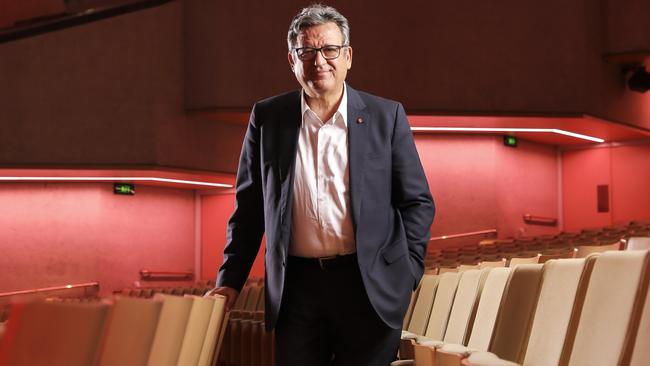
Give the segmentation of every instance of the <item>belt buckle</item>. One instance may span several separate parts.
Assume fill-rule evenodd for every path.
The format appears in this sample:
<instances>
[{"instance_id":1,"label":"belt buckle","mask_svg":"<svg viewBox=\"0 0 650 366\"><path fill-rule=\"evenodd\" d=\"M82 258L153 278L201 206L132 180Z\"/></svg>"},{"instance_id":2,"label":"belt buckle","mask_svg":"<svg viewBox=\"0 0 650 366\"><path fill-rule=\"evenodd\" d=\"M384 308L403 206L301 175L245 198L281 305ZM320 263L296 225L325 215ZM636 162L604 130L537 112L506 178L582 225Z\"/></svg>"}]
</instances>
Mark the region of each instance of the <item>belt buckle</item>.
<instances>
[{"instance_id":1,"label":"belt buckle","mask_svg":"<svg viewBox=\"0 0 650 366\"><path fill-rule=\"evenodd\" d=\"M331 256L323 257L319 257L317 258L320 266L321 270L325 269L324 263L326 262L324 261L330 261L328 260L334 259L338 256L337 255L333 255Z\"/></svg>"}]
</instances>

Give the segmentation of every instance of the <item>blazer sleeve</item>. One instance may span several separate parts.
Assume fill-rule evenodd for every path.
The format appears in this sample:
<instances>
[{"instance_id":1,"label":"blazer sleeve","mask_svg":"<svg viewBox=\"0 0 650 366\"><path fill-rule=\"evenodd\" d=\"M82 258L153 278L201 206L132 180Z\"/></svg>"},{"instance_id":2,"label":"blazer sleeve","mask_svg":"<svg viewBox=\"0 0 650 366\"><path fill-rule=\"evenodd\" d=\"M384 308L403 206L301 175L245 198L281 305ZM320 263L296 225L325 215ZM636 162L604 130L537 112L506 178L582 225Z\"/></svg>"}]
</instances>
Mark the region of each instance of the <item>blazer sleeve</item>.
<instances>
[{"instance_id":1,"label":"blazer sleeve","mask_svg":"<svg viewBox=\"0 0 650 366\"><path fill-rule=\"evenodd\" d=\"M419 279L424 271L424 259L430 235L430 229L435 213L435 207L424 171L417 152L413 136L403 106L398 103L395 118L394 130L392 140L392 196L393 204L401 216L405 231L411 262L413 266L414 274Z\"/></svg>"},{"instance_id":2,"label":"blazer sleeve","mask_svg":"<svg viewBox=\"0 0 650 366\"><path fill-rule=\"evenodd\" d=\"M256 120L256 106L254 106L242 146L236 181L235 205L233 213L228 222L226 244L224 251L224 261L218 273L217 286L227 286L240 291L246 280L259 249L264 231L264 211L260 164L260 127Z\"/></svg>"}]
</instances>

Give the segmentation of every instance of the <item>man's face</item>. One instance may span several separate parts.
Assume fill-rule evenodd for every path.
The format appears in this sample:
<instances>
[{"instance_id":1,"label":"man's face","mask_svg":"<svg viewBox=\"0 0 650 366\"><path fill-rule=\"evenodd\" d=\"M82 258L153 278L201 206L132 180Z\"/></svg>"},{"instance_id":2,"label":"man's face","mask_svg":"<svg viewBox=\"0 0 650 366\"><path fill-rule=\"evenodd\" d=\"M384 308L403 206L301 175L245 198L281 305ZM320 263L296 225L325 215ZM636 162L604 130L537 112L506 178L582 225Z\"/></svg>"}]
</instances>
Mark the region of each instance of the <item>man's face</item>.
<instances>
[{"instance_id":1,"label":"man's face","mask_svg":"<svg viewBox=\"0 0 650 366\"><path fill-rule=\"evenodd\" d=\"M298 81L302 86L309 97L317 98L331 96L339 97L335 93L340 93L348 71L351 67L352 61L352 51L351 47L341 48L338 58L326 60L321 52L317 52L312 59L300 59L294 51L289 52L288 57L290 65ZM320 48L328 45L341 46L343 41L343 36L338 26L333 21L324 24L305 28L298 35L295 48L307 47Z\"/></svg>"}]
</instances>

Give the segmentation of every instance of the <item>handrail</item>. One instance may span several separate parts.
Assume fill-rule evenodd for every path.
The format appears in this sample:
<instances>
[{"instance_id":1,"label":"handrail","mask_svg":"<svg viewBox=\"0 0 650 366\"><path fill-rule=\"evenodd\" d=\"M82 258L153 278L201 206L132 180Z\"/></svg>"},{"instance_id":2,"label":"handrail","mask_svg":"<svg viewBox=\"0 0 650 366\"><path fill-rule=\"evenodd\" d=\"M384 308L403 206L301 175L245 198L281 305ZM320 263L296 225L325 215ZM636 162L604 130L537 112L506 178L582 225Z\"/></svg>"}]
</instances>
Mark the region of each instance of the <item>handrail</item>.
<instances>
[{"instance_id":1,"label":"handrail","mask_svg":"<svg viewBox=\"0 0 650 366\"><path fill-rule=\"evenodd\" d=\"M537 216L529 214L524 214L523 217L524 222L528 224L538 225L549 226L556 226L559 219L555 218Z\"/></svg>"},{"instance_id":2,"label":"handrail","mask_svg":"<svg viewBox=\"0 0 650 366\"><path fill-rule=\"evenodd\" d=\"M10 292L0 293L0 297L7 297L20 295L33 294L45 292L78 288L95 287L99 288L99 282L87 282L89 283L72 284L60 286L49 287L41 288L26 290L22 290L14 291Z\"/></svg>"},{"instance_id":3,"label":"handrail","mask_svg":"<svg viewBox=\"0 0 650 366\"><path fill-rule=\"evenodd\" d=\"M451 239L465 237L480 235L489 234L495 234L497 233L497 229L487 229L485 230L455 234L433 237L428 241L433 241Z\"/></svg>"},{"instance_id":4,"label":"handrail","mask_svg":"<svg viewBox=\"0 0 650 366\"><path fill-rule=\"evenodd\" d=\"M140 270L140 276L142 280L149 281L186 281L194 279L194 272L186 272L164 271L152 271L142 269L144 270Z\"/></svg>"}]
</instances>

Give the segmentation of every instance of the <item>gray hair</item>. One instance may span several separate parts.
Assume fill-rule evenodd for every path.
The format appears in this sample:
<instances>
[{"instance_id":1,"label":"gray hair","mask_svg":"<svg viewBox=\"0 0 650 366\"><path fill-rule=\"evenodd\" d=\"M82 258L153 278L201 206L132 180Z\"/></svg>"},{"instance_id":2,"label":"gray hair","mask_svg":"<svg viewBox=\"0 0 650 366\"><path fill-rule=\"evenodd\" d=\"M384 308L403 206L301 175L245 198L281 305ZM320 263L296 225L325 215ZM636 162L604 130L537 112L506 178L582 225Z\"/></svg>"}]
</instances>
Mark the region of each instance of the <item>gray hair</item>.
<instances>
[{"instance_id":1,"label":"gray hair","mask_svg":"<svg viewBox=\"0 0 650 366\"><path fill-rule=\"evenodd\" d=\"M348 21L345 17L334 8L332 7L320 4L313 4L301 10L293 19L289 28L287 39L289 51L292 51L297 42L298 35L300 31L308 27L320 25L332 22L338 26L343 36L343 45L349 45L350 37L350 31Z\"/></svg>"}]
</instances>

